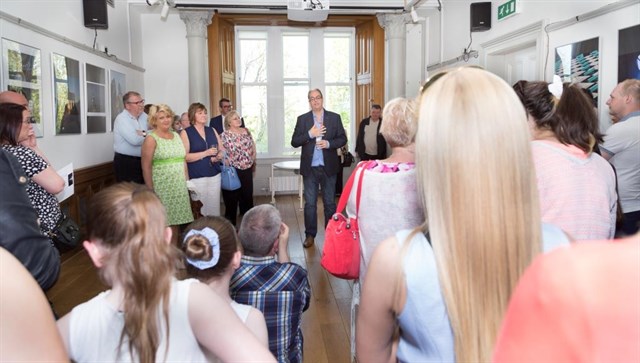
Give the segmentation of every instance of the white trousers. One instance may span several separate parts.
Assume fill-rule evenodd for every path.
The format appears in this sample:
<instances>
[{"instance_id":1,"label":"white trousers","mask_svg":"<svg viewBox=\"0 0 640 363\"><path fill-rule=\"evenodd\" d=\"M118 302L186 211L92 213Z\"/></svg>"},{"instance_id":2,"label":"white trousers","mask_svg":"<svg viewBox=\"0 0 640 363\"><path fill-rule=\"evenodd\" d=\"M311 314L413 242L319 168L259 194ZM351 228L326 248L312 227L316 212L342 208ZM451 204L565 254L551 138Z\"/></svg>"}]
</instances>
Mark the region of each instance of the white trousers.
<instances>
[{"instance_id":1,"label":"white trousers","mask_svg":"<svg viewBox=\"0 0 640 363\"><path fill-rule=\"evenodd\" d=\"M212 177L205 177L188 180L188 187L192 200L196 201L200 201L203 205L201 209L201 214L205 216L220 216L221 177L220 174Z\"/></svg>"}]
</instances>

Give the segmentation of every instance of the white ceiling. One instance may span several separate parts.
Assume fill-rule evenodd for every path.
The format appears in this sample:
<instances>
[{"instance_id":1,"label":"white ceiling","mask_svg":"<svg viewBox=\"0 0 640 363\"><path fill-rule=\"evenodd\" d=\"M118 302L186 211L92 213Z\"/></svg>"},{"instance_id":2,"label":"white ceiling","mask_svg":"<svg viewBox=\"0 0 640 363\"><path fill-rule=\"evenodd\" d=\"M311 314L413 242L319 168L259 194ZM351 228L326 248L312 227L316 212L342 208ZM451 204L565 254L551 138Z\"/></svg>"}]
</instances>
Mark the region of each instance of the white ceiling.
<instances>
[{"instance_id":1,"label":"white ceiling","mask_svg":"<svg viewBox=\"0 0 640 363\"><path fill-rule=\"evenodd\" d=\"M371 14L389 12L402 12L405 8L408 9L412 5L416 5L416 8L434 8L438 6L438 0L369 0L365 1L357 0L329 0L330 13L335 14ZM222 13L227 12L258 13L263 13L267 11L275 13L281 13L286 11L288 0L237 0L233 1L223 0L173 0L177 8L210 9L215 9ZM128 4L134 4L143 6L147 6L146 0L128 0ZM326 0L319 0L325 3L326 5Z\"/></svg>"}]
</instances>

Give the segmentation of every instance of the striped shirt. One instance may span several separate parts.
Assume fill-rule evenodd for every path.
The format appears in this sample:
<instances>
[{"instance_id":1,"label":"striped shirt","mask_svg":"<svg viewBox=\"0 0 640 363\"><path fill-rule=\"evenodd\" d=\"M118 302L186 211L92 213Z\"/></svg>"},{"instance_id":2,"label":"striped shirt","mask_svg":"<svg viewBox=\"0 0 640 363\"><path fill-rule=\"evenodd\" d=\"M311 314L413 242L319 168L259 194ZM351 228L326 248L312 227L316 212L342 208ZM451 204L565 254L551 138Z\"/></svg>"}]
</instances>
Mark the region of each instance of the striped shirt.
<instances>
[{"instance_id":1,"label":"striped shirt","mask_svg":"<svg viewBox=\"0 0 640 363\"><path fill-rule=\"evenodd\" d=\"M251 305L263 312L265 318L268 331L270 351L275 355L279 362L291 362L302 363L303 341L301 326L303 312L309 307L310 295L310 287L305 269L294 263L278 263L274 256L260 257L243 256L240 268L236 270L230 282L230 289L231 297L238 303Z\"/></svg>"}]
</instances>

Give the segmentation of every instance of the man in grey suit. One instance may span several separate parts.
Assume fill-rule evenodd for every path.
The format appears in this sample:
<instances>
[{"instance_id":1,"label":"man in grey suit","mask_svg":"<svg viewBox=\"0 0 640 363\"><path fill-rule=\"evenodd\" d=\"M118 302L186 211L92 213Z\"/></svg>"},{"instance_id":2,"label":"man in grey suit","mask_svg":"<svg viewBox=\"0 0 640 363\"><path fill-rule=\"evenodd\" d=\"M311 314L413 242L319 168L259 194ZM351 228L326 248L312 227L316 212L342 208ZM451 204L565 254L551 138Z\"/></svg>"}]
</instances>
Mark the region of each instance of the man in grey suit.
<instances>
[{"instance_id":1,"label":"man in grey suit","mask_svg":"<svg viewBox=\"0 0 640 363\"><path fill-rule=\"evenodd\" d=\"M313 89L307 93L311 111L298 117L291 143L293 148L302 147L300 167L300 172L303 177L305 206L304 210L305 230L306 237L303 246L307 248L313 246L317 230L317 200L319 187L322 191L324 210L325 227L329 220L336 210L335 195L336 177L341 166L337 150L346 144L347 139L340 115L323 109L323 97L320 89Z\"/></svg>"}]
</instances>

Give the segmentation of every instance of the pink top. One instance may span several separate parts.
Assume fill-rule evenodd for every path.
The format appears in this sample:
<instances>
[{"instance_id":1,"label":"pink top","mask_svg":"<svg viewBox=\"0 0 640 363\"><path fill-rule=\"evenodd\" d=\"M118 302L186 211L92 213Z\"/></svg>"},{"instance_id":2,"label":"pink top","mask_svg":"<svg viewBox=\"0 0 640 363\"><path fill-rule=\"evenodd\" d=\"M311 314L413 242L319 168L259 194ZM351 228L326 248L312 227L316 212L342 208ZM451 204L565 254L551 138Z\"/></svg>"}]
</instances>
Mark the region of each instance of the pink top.
<instances>
[{"instance_id":1,"label":"pink top","mask_svg":"<svg viewBox=\"0 0 640 363\"><path fill-rule=\"evenodd\" d=\"M537 258L523 276L513 294L496 343L493 362L640 362L640 234L630 238L614 243L603 241L599 243L583 243L566 248L560 248Z\"/></svg>"},{"instance_id":2,"label":"pink top","mask_svg":"<svg viewBox=\"0 0 640 363\"><path fill-rule=\"evenodd\" d=\"M406 171L410 170L415 168L415 163L411 162L384 162L380 160L370 160L365 167L365 170L382 173L390 173Z\"/></svg>"},{"instance_id":3,"label":"pink top","mask_svg":"<svg viewBox=\"0 0 640 363\"><path fill-rule=\"evenodd\" d=\"M248 132L244 133L235 133L228 130L221 134L222 143L228 155L231 165L237 169L244 170L249 169L254 164L254 157L253 153L254 147L254 142L251 135Z\"/></svg>"},{"instance_id":4,"label":"pink top","mask_svg":"<svg viewBox=\"0 0 640 363\"><path fill-rule=\"evenodd\" d=\"M615 175L611 166L604 158L594 153L587 154L575 146L548 141L532 141L532 148L536 171L542 217L542 221L558 226L576 240L586 240L609 239L613 237L615 229L617 198L615 187Z\"/></svg>"}]
</instances>

